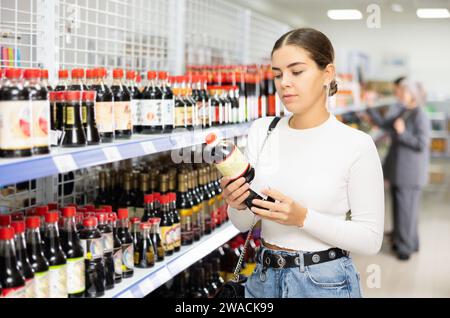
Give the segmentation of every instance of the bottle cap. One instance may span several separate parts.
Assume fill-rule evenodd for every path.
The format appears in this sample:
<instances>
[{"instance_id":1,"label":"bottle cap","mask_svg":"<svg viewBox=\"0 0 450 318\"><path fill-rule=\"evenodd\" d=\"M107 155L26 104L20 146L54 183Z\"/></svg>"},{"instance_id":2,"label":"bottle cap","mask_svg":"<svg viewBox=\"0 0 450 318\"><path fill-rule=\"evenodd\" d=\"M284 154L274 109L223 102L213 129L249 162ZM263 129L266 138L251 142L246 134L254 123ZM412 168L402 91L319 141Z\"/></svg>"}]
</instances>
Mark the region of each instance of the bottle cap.
<instances>
[{"instance_id":1,"label":"bottle cap","mask_svg":"<svg viewBox=\"0 0 450 318\"><path fill-rule=\"evenodd\" d=\"M112 206L110 205L103 205L99 207L102 208L108 213L112 213Z\"/></svg>"},{"instance_id":2,"label":"bottle cap","mask_svg":"<svg viewBox=\"0 0 450 318\"><path fill-rule=\"evenodd\" d=\"M95 217L86 217L83 221L83 226L86 227L96 227L98 223L97 218Z\"/></svg>"},{"instance_id":3,"label":"bottle cap","mask_svg":"<svg viewBox=\"0 0 450 318\"><path fill-rule=\"evenodd\" d=\"M33 79L40 78L41 74L41 71L38 69L26 69L24 72L24 78L27 79Z\"/></svg>"},{"instance_id":4,"label":"bottle cap","mask_svg":"<svg viewBox=\"0 0 450 318\"><path fill-rule=\"evenodd\" d=\"M65 207L62 209L62 213L63 217L70 218L70 217L74 217L76 215L76 211L75 207Z\"/></svg>"},{"instance_id":5,"label":"bottle cap","mask_svg":"<svg viewBox=\"0 0 450 318\"><path fill-rule=\"evenodd\" d=\"M46 213L45 218L45 222L48 223L54 223L58 222L59 218L59 215L57 211L53 211Z\"/></svg>"},{"instance_id":6,"label":"bottle cap","mask_svg":"<svg viewBox=\"0 0 450 318\"><path fill-rule=\"evenodd\" d=\"M41 78L44 79L48 79L49 77L49 73L47 69L42 69L41 72Z\"/></svg>"},{"instance_id":7,"label":"bottle cap","mask_svg":"<svg viewBox=\"0 0 450 318\"><path fill-rule=\"evenodd\" d=\"M159 192L155 192L154 194L153 192L154 201L156 202L160 202L160 198L161 196Z\"/></svg>"},{"instance_id":8,"label":"bottle cap","mask_svg":"<svg viewBox=\"0 0 450 318\"><path fill-rule=\"evenodd\" d=\"M156 77L157 73L154 71L148 71L147 74L147 79L150 80L156 79Z\"/></svg>"},{"instance_id":9,"label":"bottle cap","mask_svg":"<svg viewBox=\"0 0 450 318\"><path fill-rule=\"evenodd\" d=\"M158 78L161 80L166 80L168 77L168 72L163 71L159 71L161 72L158 72Z\"/></svg>"},{"instance_id":10,"label":"bottle cap","mask_svg":"<svg viewBox=\"0 0 450 318\"><path fill-rule=\"evenodd\" d=\"M175 192L171 192L170 194L169 192L169 198L171 202L176 201L176 194Z\"/></svg>"},{"instance_id":11,"label":"bottle cap","mask_svg":"<svg viewBox=\"0 0 450 318\"><path fill-rule=\"evenodd\" d=\"M58 74L59 79L67 79L69 75L69 71L67 70L60 70L59 69Z\"/></svg>"},{"instance_id":12,"label":"bottle cap","mask_svg":"<svg viewBox=\"0 0 450 318\"><path fill-rule=\"evenodd\" d=\"M26 223L26 228L35 229L40 227L40 218L37 216L33 216L31 217L27 217L25 221Z\"/></svg>"},{"instance_id":13,"label":"bottle cap","mask_svg":"<svg viewBox=\"0 0 450 318\"><path fill-rule=\"evenodd\" d=\"M8 79L11 79L20 78L21 74L21 70L19 69L9 68L11 69L7 69L5 74Z\"/></svg>"},{"instance_id":14,"label":"bottle cap","mask_svg":"<svg viewBox=\"0 0 450 318\"><path fill-rule=\"evenodd\" d=\"M88 205L84 205L84 208L87 210L85 211L93 212L95 210L95 206L90 204L86 204Z\"/></svg>"},{"instance_id":15,"label":"bottle cap","mask_svg":"<svg viewBox=\"0 0 450 318\"><path fill-rule=\"evenodd\" d=\"M126 74L126 78L129 80L134 80L136 76L136 72L134 71L127 71Z\"/></svg>"},{"instance_id":16,"label":"bottle cap","mask_svg":"<svg viewBox=\"0 0 450 318\"><path fill-rule=\"evenodd\" d=\"M86 72L86 79L91 79L95 76L93 76L93 71L95 70L91 69L87 69Z\"/></svg>"},{"instance_id":17,"label":"bottle cap","mask_svg":"<svg viewBox=\"0 0 450 318\"><path fill-rule=\"evenodd\" d=\"M78 78L76 79L83 78L85 74L85 73L84 69L73 69L71 74L73 79Z\"/></svg>"},{"instance_id":18,"label":"bottle cap","mask_svg":"<svg viewBox=\"0 0 450 318\"><path fill-rule=\"evenodd\" d=\"M11 224L11 225L14 229L16 234L20 234L25 232L25 222L23 221L13 221Z\"/></svg>"},{"instance_id":19,"label":"bottle cap","mask_svg":"<svg viewBox=\"0 0 450 318\"><path fill-rule=\"evenodd\" d=\"M64 93L64 97L66 101L79 101L81 98L81 92L79 91L65 91Z\"/></svg>"},{"instance_id":20,"label":"bottle cap","mask_svg":"<svg viewBox=\"0 0 450 318\"><path fill-rule=\"evenodd\" d=\"M124 75L124 73L123 69L114 69L113 72L113 78L116 79L122 79Z\"/></svg>"},{"instance_id":21,"label":"bottle cap","mask_svg":"<svg viewBox=\"0 0 450 318\"><path fill-rule=\"evenodd\" d=\"M14 228L10 227L6 228L0 228L0 240L10 240L14 238L15 232Z\"/></svg>"},{"instance_id":22,"label":"bottle cap","mask_svg":"<svg viewBox=\"0 0 450 318\"><path fill-rule=\"evenodd\" d=\"M140 223L140 219L137 217L133 217L131 218L130 219L130 223L133 224Z\"/></svg>"},{"instance_id":23,"label":"bottle cap","mask_svg":"<svg viewBox=\"0 0 450 318\"><path fill-rule=\"evenodd\" d=\"M150 203L152 203L154 200L154 198L152 194L147 194L149 195L145 195L144 198L144 202L145 204Z\"/></svg>"},{"instance_id":24,"label":"bottle cap","mask_svg":"<svg viewBox=\"0 0 450 318\"><path fill-rule=\"evenodd\" d=\"M9 214L5 214L7 215L0 215L0 227L6 227L10 226L11 222L11 215Z\"/></svg>"},{"instance_id":25,"label":"bottle cap","mask_svg":"<svg viewBox=\"0 0 450 318\"><path fill-rule=\"evenodd\" d=\"M35 209L38 216L44 216L45 218L46 213L50 211L49 210L48 206L37 206Z\"/></svg>"},{"instance_id":26,"label":"bottle cap","mask_svg":"<svg viewBox=\"0 0 450 318\"><path fill-rule=\"evenodd\" d=\"M117 212L118 218L119 219L128 219L128 209L118 209L118 214Z\"/></svg>"}]
</instances>

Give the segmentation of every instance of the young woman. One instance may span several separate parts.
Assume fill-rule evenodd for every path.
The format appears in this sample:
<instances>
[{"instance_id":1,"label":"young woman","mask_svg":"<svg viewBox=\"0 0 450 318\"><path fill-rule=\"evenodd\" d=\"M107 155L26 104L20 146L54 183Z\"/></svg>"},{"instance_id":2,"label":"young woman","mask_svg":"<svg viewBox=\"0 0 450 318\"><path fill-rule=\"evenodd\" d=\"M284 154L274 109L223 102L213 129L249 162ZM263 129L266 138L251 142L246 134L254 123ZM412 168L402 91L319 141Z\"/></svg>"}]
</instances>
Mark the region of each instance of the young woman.
<instances>
[{"instance_id":1,"label":"young woman","mask_svg":"<svg viewBox=\"0 0 450 318\"><path fill-rule=\"evenodd\" d=\"M281 119L263 147L266 132L273 118L263 118L256 121L249 131L246 156L257 172L250 188L274 199L275 203L255 200L250 211L243 203L248 196L250 185L245 183L245 179L231 180L223 177L221 183L226 201L229 205L228 214L233 224L241 231L248 231L255 219L262 219L262 233L263 245L258 254L258 265L246 284L246 297L252 298L305 297L361 297L360 278L349 255L350 252L367 255L376 254L381 247L384 225L384 193L382 169L377 150L370 136L341 123L327 110L328 98L337 92L337 84L335 80L334 51L332 44L324 34L314 29L305 28L292 31L282 36L275 44L272 54L272 64L277 92L286 107L293 115Z\"/></svg>"}]
</instances>

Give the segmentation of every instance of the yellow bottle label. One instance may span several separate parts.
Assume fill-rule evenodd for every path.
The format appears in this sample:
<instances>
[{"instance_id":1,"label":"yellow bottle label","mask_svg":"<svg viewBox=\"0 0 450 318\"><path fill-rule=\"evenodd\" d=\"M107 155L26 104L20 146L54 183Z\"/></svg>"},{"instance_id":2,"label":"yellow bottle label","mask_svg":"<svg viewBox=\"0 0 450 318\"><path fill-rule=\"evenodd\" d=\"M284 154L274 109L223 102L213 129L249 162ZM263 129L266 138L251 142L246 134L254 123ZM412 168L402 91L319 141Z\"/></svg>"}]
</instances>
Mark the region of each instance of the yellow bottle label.
<instances>
[{"instance_id":1,"label":"yellow bottle label","mask_svg":"<svg viewBox=\"0 0 450 318\"><path fill-rule=\"evenodd\" d=\"M219 163L215 163L217 168L224 177L228 177L234 179L241 177L247 169L249 165L248 161L245 158L241 151L235 146L231 154L223 161Z\"/></svg>"},{"instance_id":2,"label":"yellow bottle label","mask_svg":"<svg viewBox=\"0 0 450 318\"><path fill-rule=\"evenodd\" d=\"M74 107L66 107L66 119L65 123L68 125L74 125L75 123L75 111Z\"/></svg>"},{"instance_id":3,"label":"yellow bottle label","mask_svg":"<svg viewBox=\"0 0 450 318\"><path fill-rule=\"evenodd\" d=\"M84 106L82 108L82 122L83 124L87 124L87 108L88 107Z\"/></svg>"}]
</instances>

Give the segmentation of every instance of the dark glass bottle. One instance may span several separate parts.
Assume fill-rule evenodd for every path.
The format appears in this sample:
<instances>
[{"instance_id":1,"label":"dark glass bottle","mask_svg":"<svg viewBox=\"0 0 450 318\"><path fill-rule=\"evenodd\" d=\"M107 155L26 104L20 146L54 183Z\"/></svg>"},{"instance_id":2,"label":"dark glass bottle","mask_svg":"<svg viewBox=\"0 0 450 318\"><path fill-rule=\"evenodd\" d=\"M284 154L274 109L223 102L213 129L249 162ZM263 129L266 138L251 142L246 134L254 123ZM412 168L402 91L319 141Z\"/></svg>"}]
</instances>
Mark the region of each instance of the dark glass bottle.
<instances>
[{"instance_id":1,"label":"dark glass bottle","mask_svg":"<svg viewBox=\"0 0 450 318\"><path fill-rule=\"evenodd\" d=\"M106 205L110 203L110 194L107 187L107 172L105 171L100 171L99 174L99 188L97 196L95 200L96 207L97 206Z\"/></svg>"},{"instance_id":2,"label":"dark glass bottle","mask_svg":"<svg viewBox=\"0 0 450 318\"><path fill-rule=\"evenodd\" d=\"M42 206L38 206L34 209L38 217L39 215L40 221L40 228L39 228L42 246L42 250L44 251L45 247L45 216L49 211L49 210L48 206L44 205Z\"/></svg>"},{"instance_id":3,"label":"dark glass bottle","mask_svg":"<svg viewBox=\"0 0 450 318\"><path fill-rule=\"evenodd\" d=\"M156 77L156 72L150 70L147 74L148 83L147 86L142 94L141 106L142 112L142 132L145 134L158 134L162 133L163 129L162 122L162 115L161 111L162 99L163 95L161 89L157 86Z\"/></svg>"},{"instance_id":4,"label":"dark glass bottle","mask_svg":"<svg viewBox=\"0 0 450 318\"><path fill-rule=\"evenodd\" d=\"M148 195L145 195L144 198L144 214L141 220L143 222L148 222L150 218L156 217L157 216L153 214L154 210L154 206L153 208L154 202L154 198L152 194Z\"/></svg>"},{"instance_id":5,"label":"dark glass bottle","mask_svg":"<svg viewBox=\"0 0 450 318\"><path fill-rule=\"evenodd\" d=\"M82 121L88 145L96 145L100 144L100 137L96 122L95 111L95 107L96 91L84 91L82 94Z\"/></svg>"},{"instance_id":6,"label":"dark glass bottle","mask_svg":"<svg viewBox=\"0 0 450 318\"><path fill-rule=\"evenodd\" d=\"M165 250L165 254L169 256L173 254L174 250L173 233L172 235L173 228L173 224L169 214L170 212L168 195L161 195L161 219L160 228L163 245Z\"/></svg>"},{"instance_id":7,"label":"dark glass bottle","mask_svg":"<svg viewBox=\"0 0 450 318\"><path fill-rule=\"evenodd\" d=\"M188 198L187 193L187 176L184 174L178 174L178 191L176 195L177 201L176 206L181 218L180 222L181 230L181 245L191 245L193 242L192 216L192 201Z\"/></svg>"},{"instance_id":8,"label":"dark glass bottle","mask_svg":"<svg viewBox=\"0 0 450 318\"><path fill-rule=\"evenodd\" d=\"M212 269L212 279L213 281L219 289L225 282L224 280L221 276L220 273L221 265L220 258L218 257L214 257L211 259Z\"/></svg>"},{"instance_id":9,"label":"dark glass bottle","mask_svg":"<svg viewBox=\"0 0 450 318\"><path fill-rule=\"evenodd\" d=\"M31 103L32 115L32 128L33 150L33 154L48 154L50 151L50 140L49 136L50 126L50 107L47 88L41 85L40 81L41 71L38 69L28 69L24 71L25 85L28 90Z\"/></svg>"},{"instance_id":10,"label":"dark glass bottle","mask_svg":"<svg viewBox=\"0 0 450 318\"><path fill-rule=\"evenodd\" d=\"M192 224L194 235L194 241L199 241L202 235L201 228L201 221L203 213L203 205L198 195L194 190L194 183L193 181L194 175L191 171L188 175L188 194L191 198L193 202L193 208L192 206L193 211Z\"/></svg>"},{"instance_id":11,"label":"dark glass bottle","mask_svg":"<svg viewBox=\"0 0 450 318\"><path fill-rule=\"evenodd\" d=\"M199 184L199 170L193 170L192 173L193 192L196 196L198 198L199 204L200 209L198 219L200 230L202 236L205 235L206 226L205 225L205 215L207 211L204 206L204 195L203 191L201 191Z\"/></svg>"},{"instance_id":12,"label":"dark glass bottle","mask_svg":"<svg viewBox=\"0 0 450 318\"><path fill-rule=\"evenodd\" d=\"M61 147L83 147L87 145L86 136L82 125L81 114L81 92L77 91L66 91L65 94L64 121L63 119L63 134L61 142Z\"/></svg>"},{"instance_id":13,"label":"dark glass bottle","mask_svg":"<svg viewBox=\"0 0 450 318\"><path fill-rule=\"evenodd\" d=\"M208 291L208 296L209 298L213 298L217 292L219 287L217 285L213 278L213 268L211 263L208 262L204 264L205 270L205 286Z\"/></svg>"},{"instance_id":14,"label":"dark glass bottle","mask_svg":"<svg viewBox=\"0 0 450 318\"><path fill-rule=\"evenodd\" d=\"M131 219L130 217L131 230L131 234L133 242L133 246L134 254L133 256L134 258L137 250L137 246L140 239L140 223L141 225L140 219L136 217L132 217Z\"/></svg>"},{"instance_id":15,"label":"dark glass bottle","mask_svg":"<svg viewBox=\"0 0 450 318\"><path fill-rule=\"evenodd\" d=\"M85 286L85 270L84 251L78 234L77 234L75 217L76 213L75 207L66 207L62 209L63 222L63 226L61 230L61 246L67 258L67 272L71 274L68 275L67 284L68 294L69 298L80 298L84 296Z\"/></svg>"},{"instance_id":16,"label":"dark glass bottle","mask_svg":"<svg viewBox=\"0 0 450 318\"><path fill-rule=\"evenodd\" d=\"M42 86L46 88L48 92L54 91L54 89L51 84L50 86L49 79L49 73L47 69L42 69L41 72L41 82Z\"/></svg>"},{"instance_id":17,"label":"dark glass bottle","mask_svg":"<svg viewBox=\"0 0 450 318\"><path fill-rule=\"evenodd\" d=\"M193 130L196 123L194 119L195 115L195 102L191 99L189 94L190 94L188 86L188 78L187 76L183 76L182 78L181 76L181 97L185 105L185 118L188 131L189 130Z\"/></svg>"},{"instance_id":18,"label":"dark glass bottle","mask_svg":"<svg viewBox=\"0 0 450 318\"><path fill-rule=\"evenodd\" d=\"M28 258L33 269L35 274L35 298L49 298L49 264L47 260L44 255L42 247L42 241L39 230L40 224L40 217L27 217L26 220L26 232L27 252Z\"/></svg>"},{"instance_id":19,"label":"dark glass bottle","mask_svg":"<svg viewBox=\"0 0 450 318\"><path fill-rule=\"evenodd\" d=\"M170 199L169 207L171 212L173 225L173 232L174 248L174 252L176 252L180 251L181 245L181 224L180 215L176 207L176 194L175 192L171 192L170 194L169 192L169 201Z\"/></svg>"},{"instance_id":20,"label":"dark glass bottle","mask_svg":"<svg viewBox=\"0 0 450 318\"><path fill-rule=\"evenodd\" d=\"M127 172L123 174L123 188L122 193L118 201L118 208L124 208L128 209L129 213L129 215L134 216L134 212L136 203L136 198L132 190L132 174Z\"/></svg>"},{"instance_id":21,"label":"dark glass bottle","mask_svg":"<svg viewBox=\"0 0 450 318\"><path fill-rule=\"evenodd\" d=\"M135 80L136 76L136 72L132 71L127 71L126 75L127 81L127 87L130 93L131 99L130 105L132 116L133 133L142 133L142 125L141 104L142 94L138 88Z\"/></svg>"},{"instance_id":22,"label":"dark glass bottle","mask_svg":"<svg viewBox=\"0 0 450 318\"><path fill-rule=\"evenodd\" d=\"M72 80L68 86L67 90L70 91L87 91L88 89L83 80L85 75L85 73L84 69L72 69L71 76L72 74Z\"/></svg>"},{"instance_id":23,"label":"dark glass bottle","mask_svg":"<svg viewBox=\"0 0 450 318\"><path fill-rule=\"evenodd\" d=\"M59 70L58 73L59 80L55 88L55 91L59 92L62 91L66 91L68 87L68 80L69 74L68 70Z\"/></svg>"},{"instance_id":24,"label":"dark glass bottle","mask_svg":"<svg viewBox=\"0 0 450 318\"><path fill-rule=\"evenodd\" d=\"M81 242L84 250L86 281L85 297L90 298L100 297L104 295L105 291L105 271L103 257L103 246L102 235L97 228L97 219L94 217L88 217L83 220L83 228L80 233Z\"/></svg>"},{"instance_id":25,"label":"dark glass bottle","mask_svg":"<svg viewBox=\"0 0 450 318\"><path fill-rule=\"evenodd\" d=\"M200 175L200 187L203 194L203 205L205 213L205 233L210 234L215 229L214 216L214 207L215 199L208 186L207 185L207 172L206 168L202 168Z\"/></svg>"},{"instance_id":26,"label":"dark glass bottle","mask_svg":"<svg viewBox=\"0 0 450 318\"><path fill-rule=\"evenodd\" d=\"M156 261L159 262L164 260L165 256L165 250L161 237L159 225L160 225L161 219L159 218L151 218L150 221L151 226L152 224L151 231L151 237L156 256Z\"/></svg>"},{"instance_id":27,"label":"dark glass bottle","mask_svg":"<svg viewBox=\"0 0 450 318\"><path fill-rule=\"evenodd\" d=\"M25 298L26 294L25 283L25 279L20 270L17 262L14 239L15 232L13 227L9 227L7 228L0 228L0 286L2 286L2 292L1 297L10 298Z\"/></svg>"},{"instance_id":28,"label":"dark glass bottle","mask_svg":"<svg viewBox=\"0 0 450 318\"><path fill-rule=\"evenodd\" d=\"M50 298L68 298L67 283L67 258L61 247L58 226L58 220L59 216L57 211L51 211L46 214L45 219L46 223L45 238L45 255L49 263L50 291Z\"/></svg>"},{"instance_id":29,"label":"dark glass bottle","mask_svg":"<svg viewBox=\"0 0 450 318\"><path fill-rule=\"evenodd\" d=\"M96 213L98 224L98 229L102 235L103 249L103 259L105 267L105 289L108 290L113 289L115 284L114 281L115 277L114 260L113 253L114 247L114 243L113 230L111 226L107 221L107 213L105 212Z\"/></svg>"},{"instance_id":30,"label":"dark glass bottle","mask_svg":"<svg viewBox=\"0 0 450 318\"><path fill-rule=\"evenodd\" d=\"M208 292L207 288L205 286L205 276L204 269L200 267L195 267L192 269L191 276L191 288L192 286L190 297L193 298L208 298L209 293Z\"/></svg>"},{"instance_id":31,"label":"dark glass bottle","mask_svg":"<svg viewBox=\"0 0 450 318\"><path fill-rule=\"evenodd\" d=\"M175 115L175 119L174 128L182 129L180 128L188 129L188 110L184 100L182 96L182 90L181 86L183 79L183 77L178 76L174 78L175 82L173 87L173 91L175 103L174 107Z\"/></svg>"},{"instance_id":32,"label":"dark glass bottle","mask_svg":"<svg viewBox=\"0 0 450 318\"><path fill-rule=\"evenodd\" d=\"M64 115L65 99L65 95L63 91L59 91L55 92L55 103L56 113L55 128L57 131L61 131L61 133L62 133L64 121ZM61 136L59 136L58 143L59 144Z\"/></svg>"},{"instance_id":33,"label":"dark glass bottle","mask_svg":"<svg viewBox=\"0 0 450 318\"><path fill-rule=\"evenodd\" d=\"M34 276L34 272L30 264L27 253L26 249L25 226L25 221L13 221L10 225L14 228L15 234L15 239L14 237L16 255L17 263L19 269L21 273L25 279L25 298L34 298L35 293Z\"/></svg>"},{"instance_id":34,"label":"dark glass bottle","mask_svg":"<svg viewBox=\"0 0 450 318\"><path fill-rule=\"evenodd\" d=\"M114 104L113 95L110 88L105 84L105 80L107 75L107 70L102 68L94 70L95 77L97 77L97 82L90 88L96 91L96 102L95 109L96 121L102 143L109 143L114 141Z\"/></svg>"},{"instance_id":35,"label":"dark glass bottle","mask_svg":"<svg viewBox=\"0 0 450 318\"><path fill-rule=\"evenodd\" d=\"M169 84L168 77L168 72L158 72L158 76L162 93L162 119L163 133L171 133L174 127L175 115L174 109L175 105L174 100L174 96Z\"/></svg>"},{"instance_id":36,"label":"dark glass bottle","mask_svg":"<svg viewBox=\"0 0 450 318\"><path fill-rule=\"evenodd\" d=\"M123 275L122 273L123 278L128 278L133 276L134 272L134 256L133 239L128 229L129 229L128 213L128 209L118 209L118 221L117 234L122 244L122 250L123 256L122 260L123 264Z\"/></svg>"},{"instance_id":37,"label":"dark glass bottle","mask_svg":"<svg viewBox=\"0 0 450 318\"><path fill-rule=\"evenodd\" d=\"M123 261L122 244L118 236L117 235L117 214L115 213L109 213L108 223L109 222L113 229L114 250L113 251L114 264L115 278L115 284L121 283L122 279L123 271L122 267Z\"/></svg>"},{"instance_id":38,"label":"dark glass bottle","mask_svg":"<svg viewBox=\"0 0 450 318\"><path fill-rule=\"evenodd\" d=\"M6 69L6 81L0 88L0 101L2 110L2 119L0 121L0 157L12 158L19 157L26 157L32 155L33 142L32 135L32 112L31 105L29 101L29 93L28 89L23 87L20 78L21 74L21 70L17 69ZM5 118L13 118L8 120ZM16 131L16 133L11 132Z\"/></svg>"},{"instance_id":39,"label":"dark glass bottle","mask_svg":"<svg viewBox=\"0 0 450 318\"><path fill-rule=\"evenodd\" d=\"M113 72L113 76L114 80L112 84L111 89L114 99L114 116L115 138L120 139L127 139L131 138L133 129L132 124L132 117L130 105L131 97L127 87L123 84L122 80L124 76L124 71L121 69L115 69Z\"/></svg>"},{"instance_id":40,"label":"dark glass bottle","mask_svg":"<svg viewBox=\"0 0 450 318\"><path fill-rule=\"evenodd\" d=\"M150 233L151 229L151 223L140 223L140 230L141 232L135 253L135 266L141 268L149 268L155 265L156 256L155 251L151 237Z\"/></svg>"}]
</instances>

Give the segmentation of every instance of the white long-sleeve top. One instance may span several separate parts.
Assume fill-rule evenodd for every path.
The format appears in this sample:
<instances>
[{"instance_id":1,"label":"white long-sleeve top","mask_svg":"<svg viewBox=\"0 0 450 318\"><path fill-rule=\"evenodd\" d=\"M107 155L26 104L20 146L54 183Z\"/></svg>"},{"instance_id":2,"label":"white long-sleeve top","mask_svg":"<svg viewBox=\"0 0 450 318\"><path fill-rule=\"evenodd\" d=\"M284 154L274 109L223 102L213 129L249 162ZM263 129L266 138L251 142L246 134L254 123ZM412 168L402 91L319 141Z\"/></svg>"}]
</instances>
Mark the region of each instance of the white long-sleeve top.
<instances>
[{"instance_id":1,"label":"white long-sleeve top","mask_svg":"<svg viewBox=\"0 0 450 318\"><path fill-rule=\"evenodd\" d=\"M256 176L250 188L261 194L261 190L269 187L280 191L309 210L303 227L289 226L263 219L261 236L268 243L284 248L307 252L320 251L335 247L359 254L367 255L375 254L380 250L384 228L384 189L383 174L379 156L372 138L363 132L350 127L338 121L333 114L326 122L314 128L299 130L289 127L289 117L282 118L261 152L264 139L273 117L263 118L253 123L249 131L245 157L255 169ZM229 207L228 212L229 217L234 226L243 232L248 231L254 219L254 214L248 209L241 211ZM345 216L351 210L351 220Z\"/></svg>"}]
</instances>

